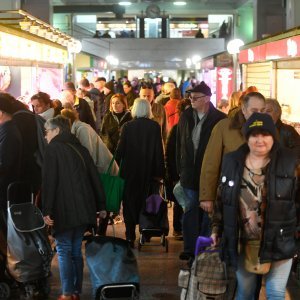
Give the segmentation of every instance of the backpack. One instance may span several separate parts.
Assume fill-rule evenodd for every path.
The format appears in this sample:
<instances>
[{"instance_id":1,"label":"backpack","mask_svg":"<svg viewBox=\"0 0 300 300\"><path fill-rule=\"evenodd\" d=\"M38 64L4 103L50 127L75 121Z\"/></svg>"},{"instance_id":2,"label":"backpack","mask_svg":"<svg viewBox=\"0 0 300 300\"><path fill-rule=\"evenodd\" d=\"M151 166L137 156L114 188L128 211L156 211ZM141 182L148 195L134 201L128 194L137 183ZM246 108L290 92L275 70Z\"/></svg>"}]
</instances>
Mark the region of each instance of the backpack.
<instances>
[{"instance_id":1,"label":"backpack","mask_svg":"<svg viewBox=\"0 0 300 300\"><path fill-rule=\"evenodd\" d=\"M37 137L38 147L35 152L34 154L36 162L39 167L42 167L43 162L44 158L45 149L47 144L45 137L45 132L44 125L46 121L44 118L36 114L35 114L28 110L20 110L13 114L15 115L23 113L30 114L34 116L37 129Z\"/></svg>"}]
</instances>

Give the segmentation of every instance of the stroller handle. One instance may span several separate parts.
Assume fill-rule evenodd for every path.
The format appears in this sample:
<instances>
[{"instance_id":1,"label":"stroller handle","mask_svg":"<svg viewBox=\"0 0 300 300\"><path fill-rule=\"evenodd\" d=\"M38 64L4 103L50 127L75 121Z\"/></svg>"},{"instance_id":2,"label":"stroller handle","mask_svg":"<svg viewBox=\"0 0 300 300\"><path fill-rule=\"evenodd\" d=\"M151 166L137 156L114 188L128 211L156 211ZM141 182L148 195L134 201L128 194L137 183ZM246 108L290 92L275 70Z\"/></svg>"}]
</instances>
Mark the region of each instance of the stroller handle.
<instances>
[{"instance_id":1,"label":"stroller handle","mask_svg":"<svg viewBox=\"0 0 300 300\"><path fill-rule=\"evenodd\" d=\"M212 238L210 237L199 236L197 239L196 243L195 252L195 257L197 256L199 252L214 252L217 250L205 250L205 247L210 247L213 242Z\"/></svg>"}]
</instances>

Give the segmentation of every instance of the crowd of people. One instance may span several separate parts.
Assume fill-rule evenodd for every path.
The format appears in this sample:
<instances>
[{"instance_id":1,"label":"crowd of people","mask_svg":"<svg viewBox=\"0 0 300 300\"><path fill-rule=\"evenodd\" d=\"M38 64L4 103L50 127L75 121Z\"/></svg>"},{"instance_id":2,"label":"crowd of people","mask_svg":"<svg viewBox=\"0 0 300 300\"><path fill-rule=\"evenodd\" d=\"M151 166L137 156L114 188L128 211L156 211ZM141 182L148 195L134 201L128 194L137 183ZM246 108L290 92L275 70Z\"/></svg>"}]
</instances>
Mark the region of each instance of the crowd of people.
<instances>
[{"instance_id":1,"label":"crowd of people","mask_svg":"<svg viewBox=\"0 0 300 300\"><path fill-rule=\"evenodd\" d=\"M45 223L51 227L56 243L62 289L62 294L58 299L79 299L82 287L83 265L81 245L85 231L100 222L99 234L105 235L108 218L105 203L105 193L98 174L105 172L114 156L113 174L117 174L121 165L120 175L125 181L123 200L123 215L125 226L125 237L131 247L135 248L136 226L139 222L139 216L154 185L164 182L169 200L173 201L173 230L175 238L183 240L183 249L178 258L191 261L194 257L196 239L200 235L213 237L214 245L220 245L223 260L231 267L237 270L237 299L252 299L259 292L261 280L257 274L245 268L245 250L250 244L261 250L255 254L258 262L271 264L266 276L267 297L282 299L296 249L294 235L298 221L299 194L297 189L298 171L298 160L300 156L300 138L295 129L281 121L281 107L276 99L267 99L254 87L249 87L242 92L234 92L225 109L215 107L210 101L212 94L210 87L204 82L197 83L192 78L184 81L177 87L176 82L151 82L126 79L115 82L99 76L92 84L85 77L80 81L77 88L73 82L65 82L60 100L53 101L49 95L41 91L31 97L30 108L7 93L0 93L0 202L2 213L6 210L6 191L9 183L22 180L29 183L33 189L44 216ZM45 137L47 142L42 164L37 164L36 155L40 141L35 115L44 120Z\"/></svg>"}]
</instances>

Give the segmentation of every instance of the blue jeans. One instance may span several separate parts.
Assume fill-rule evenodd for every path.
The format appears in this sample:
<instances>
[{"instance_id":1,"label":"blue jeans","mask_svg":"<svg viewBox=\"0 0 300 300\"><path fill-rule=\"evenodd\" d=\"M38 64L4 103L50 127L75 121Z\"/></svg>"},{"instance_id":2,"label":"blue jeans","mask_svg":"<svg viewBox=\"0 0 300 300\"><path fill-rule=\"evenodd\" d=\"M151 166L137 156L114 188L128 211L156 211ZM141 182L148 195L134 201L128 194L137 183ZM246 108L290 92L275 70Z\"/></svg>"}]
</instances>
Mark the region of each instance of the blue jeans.
<instances>
[{"instance_id":1,"label":"blue jeans","mask_svg":"<svg viewBox=\"0 0 300 300\"><path fill-rule=\"evenodd\" d=\"M270 270L265 276L266 286L266 293L267 299L274 300L285 300L285 295L286 287L292 264L292 259L288 259L286 260L272 262ZM256 290L257 275L253 273L247 272L244 267L244 256L240 254L238 265L238 269L236 273L238 283L236 300L254 300L255 288Z\"/></svg>"},{"instance_id":2,"label":"blue jeans","mask_svg":"<svg viewBox=\"0 0 300 300\"><path fill-rule=\"evenodd\" d=\"M184 191L187 197L185 205L185 210L183 214L183 220L182 225L183 231L184 251L189 253L194 254L196 241L199 235L204 236L210 236L211 232L210 225L210 220L208 214L200 208L199 199L199 192L195 190L184 188Z\"/></svg>"},{"instance_id":3,"label":"blue jeans","mask_svg":"<svg viewBox=\"0 0 300 300\"><path fill-rule=\"evenodd\" d=\"M56 234L55 236L56 244L56 248L58 256L59 269L63 295L71 295L75 293L81 293L82 288L83 274L83 261L81 249L83 236L86 228L86 226L80 226L75 228L64 231Z\"/></svg>"}]
</instances>

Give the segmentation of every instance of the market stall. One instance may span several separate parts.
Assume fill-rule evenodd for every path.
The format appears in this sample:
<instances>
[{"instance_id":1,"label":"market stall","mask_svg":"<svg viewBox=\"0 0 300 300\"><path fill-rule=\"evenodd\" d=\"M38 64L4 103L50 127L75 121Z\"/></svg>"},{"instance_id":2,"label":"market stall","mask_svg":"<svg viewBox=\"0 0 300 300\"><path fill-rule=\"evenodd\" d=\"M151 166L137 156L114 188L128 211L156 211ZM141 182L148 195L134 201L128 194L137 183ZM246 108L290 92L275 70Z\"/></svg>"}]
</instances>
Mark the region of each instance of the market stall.
<instances>
[{"instance_id":1,"label":"market stall","mask_svg":"<svg viewBox=\"0 0 300 300\"><path fill-rule=\"evenodd\" d=\"M261 93L266 97L276 98L282 106L283 114L282 119L298 128L300 125L300 97L297 91L300 84L300 29L296 28L281 34L264 39L244 46L240 52L239 57L239 63L242 64L243 81L244 87L255 85Z\"/></svg>"}]
</instances>

